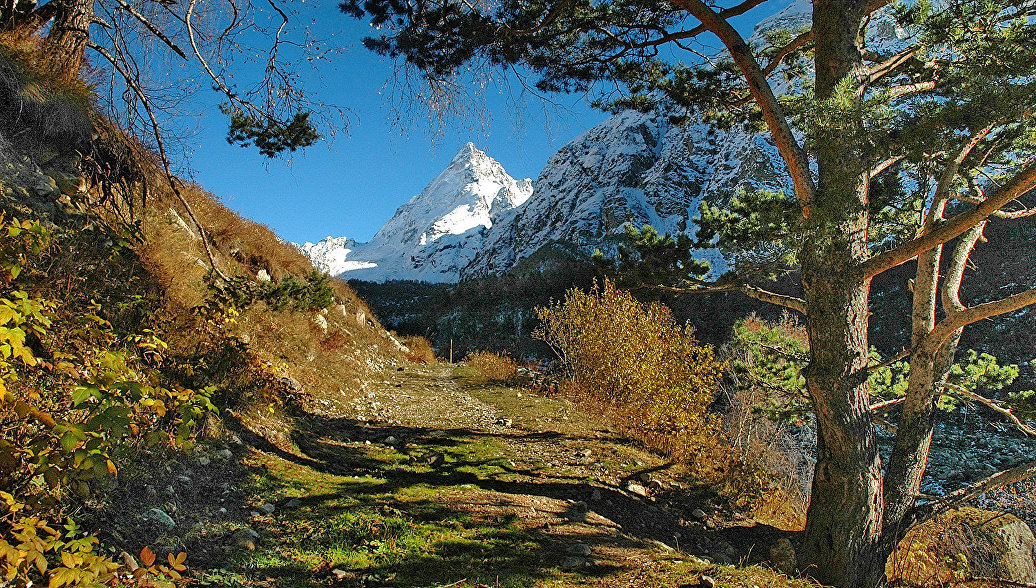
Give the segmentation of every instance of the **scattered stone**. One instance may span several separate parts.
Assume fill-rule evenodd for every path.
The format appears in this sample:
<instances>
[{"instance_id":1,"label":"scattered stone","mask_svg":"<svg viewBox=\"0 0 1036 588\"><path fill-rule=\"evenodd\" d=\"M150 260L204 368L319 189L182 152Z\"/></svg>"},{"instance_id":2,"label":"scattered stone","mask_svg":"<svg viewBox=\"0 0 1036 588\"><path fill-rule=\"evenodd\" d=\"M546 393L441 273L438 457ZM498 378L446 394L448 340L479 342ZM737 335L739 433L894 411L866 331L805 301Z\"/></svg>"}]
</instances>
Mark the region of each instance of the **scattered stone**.
<instances>
[{"instance_id":1,"label":"scattered stone","mask_svg":"<svg viewBox=\"0 0 1036 588\"><path fill-rule=\"evenodd\" d=\"M272 278L266 269L260 269L256 274L257 281L262 282L271 282Z\"/></svg>"},{"instance_id":2,"label":"scattered stone","mask_svg":"<svg viewBox=\"0 0 1036 588\"><path fill-rule=\"evenodd\" d=\"M366 314L362 311L357 311L355 317L357 325L362 327L366 325Z\"/></svg>"},{"instance_id":3,"label":"scattered stone","mask_svg":"<svg viewBox=\"0 0 1036 588\"><path fill-rule=\"evenodd\" d=\"M354 573L339 569L335 568L337 569L333 569L331 573L335 580L339 582L343 582L352 580L356 577Z\"/></svg>"},{"instance_id":4,"label":"scattered stone","mask_svg":"<svg viewBox=\"0 0 1036 588\"><path fill-rule=\"evenodd\" d=\"M233 454L228 448L224 448L215 452L215 456L221 459L228 460L233 459Z\"/></svg>"},{"instance_id":5,"label":"scattered stone","mask_svg":"<svg viewBox=\"0 0 1036 588\"><path fill-rule=\"evenodd\" d=\"M649 492L647 488L640 484L633 482L628 482L625 488L628 492L637 496L643 497L645 498L649 496Z\"/></svg>"},{"instance_id":6,"label":"scattered stone","mask_svg":"<svg viewBox=\"0 0 1036 588\"><path fill-rule=\"evenodd\" d=\"M703 510L699 508L695 508L691 513L693 517L699 520L703 520L707 518L707 514Z\"/></svg>"},{"instance_id":7,"label":"scattered stone","mask_svg":"<svg viewBox=\"0 0 1036 588\"><path fill-rule=\"evenodd\" d=\"M400 444L399 440L395 437L390 435L383 440L383 444L389 446L395 447Z\"/></svg>"},{"instance_id":8,"label":"scattered stone","mask_svg":"<svg viewBox=\"0 0 1036 588\"><path fill-rule=\"evenodd\" d=\"M168 531L174 529L176 525L175 521L164 511L157 508L147 510L144 516L160 523L167 527Z\"/></svg>"},{"instance_id":9,"label":"scattered stone","mask_svg":"<svg viewBox=\"0 0 1036 588\"><path fill-rule=\"evenodd\" d=\"M238 340L243 344L245 345L249 345L251 343L251 339L250 335L246 333L243 333L238 336Z\"/></svg>"},{"instance_id":10,"label":"scattered stone","mask_svg":"<svg viewBox=\"0 0 1036 588\"><path fill-rule=\"evenodd\" d=\"M591 500L595 501L599 501L602 500L602 494L599 488L594 488L591 494Z\"/></svg>"},{"instance_id":11,"label":"scattered stone","mask_svg":"<svg viewBox=\"0 0 1036 588\"><path fill-rule=\"evenodd\" d=\"M426 455L424 459L427 464L433 467L439 467L445 463L445 455L440 452L435 452L430 454Z\"/></svg>"},{"instance_id":12,"label":"scattered stone","mask_svg":"<svg viewBox=\"0 0 1036 588\"><path fill-rule=\"evenodd\" d=\"M302 391L303 387L301 383L290 377L286 376L280 379L280 384L284 387L286 391L291 392L298 392Z\"/></svg>"},{"instance_id":13,"label":"scattered stone","mask_svg":"<svg viewBox=\"0 0 1036 588\"><path fill-rule=\"evenodd\" d=\"M198 465L204 467L204 466L208 466L211 462L209 458L204 456L199 456L197 460Z\"/></svg>"},{"instance_id":14,"label":"scattered stone","mask_svg":"<svg viewBox=\"0 0 1036 588\"><path fill-rule=\"evenodd\" d=\"M345 304L335 304L335 310L344 318L348 317L348 312Z\"/></svg>"},{"instance_id":15,"label":"scattered stone","mask_svg":"<svg viewBox=\"0 0 1036 588\"><path fill-rule=\"evenodd\" d=\"M237 530L233 535L233 539L236 546L243 549L251 550L255 550L260 538L258 533L248 527Z\"/></svg>"},{"instance_id":16,"label":"scattered stone","mask_svg":"<svg viewBox=\"0 0 1036 588\"><path fill-rule=\"evenodd\" d=\"M513 425L513 420L511 419L502 418L495 421L495 424L498 425L506 427L512 427Z\"/></svg>"},{"instance_id":17,"label":"scattered stone","mask_svg":"<svg viewBox=\"0 0 1036 588\"><path fill-rule=\"evenodd\" d=\"M707 575L704 575L700 578L699 585L702 588L715 588L717 584L715 579Z\"/></svg>"},{"instance_id":18,"label":"scattered stone","mask_svg":"<svg viewBox=\"0 0 1036 588\"><path fill-rule=\"evenodd\" d=\"M639 476L640 481L645 484L649 483L653 480L653 476L649 473L645 472L646 473L641 473Z\"/></svg>"},{"instance_id":19,"label":"scattered stone","mask_svg":"<svg viewBox=\"0 0 1036 588\"><path fill-rule=\"evenodd\" d=\"M588 449L584 449L576 452L576 456L582 458L587 458L591 457L592 453L592 450Z\"/></svg>"},{"instance_id":20,"label":"scattered stone","mask_svg":"<svg viewBox=\"0 0 1036 588\"><path fill-rule=\"evenodd\" d=\"M581 543L577 543L570 546L566 549L566 553L570 555L575 556L585 557L590 555L592 551L588 545Z\"/></svg>"},{"instance_id":21,"label":"scattered stone","mask_svg":"<svg viewBox=\"0 0 1036 588\"><path fill-rule=\"evenodd\" d=\"M125 551L124 551L119 555L125 566L131 573L136 571L139 567L139 565L135 558L132 555Z\"/></svg>"},{"instance_id":22,"label":"scattered stone","mask_svg":"<svg viewBox=\"0 0 1036 588\"><path fill-rule=\"evenodd\" d=\"M286 508L298 508L302 503L299 498L292 498L285 504Z\"/></svg>"},{"instance_id":23,"label":"scattered stone","mask_svg":"<svg viewBox=\"0 0 1036 588\"><path fill-rule=\"evenodd\" d=\"M313 318L313 322L319 330L326 334L328 330L328 323L326 317L322 314L316 314Z\"/></svg>"},{"instance_id":24,"label":"scattered stone","mask_svg":"<svg viewBox=\"0 0 1036 588\"><path fill-rule=\"evenodd\" d=\"M797 557L794 547L788 538L780 538L770 550L769 557L771 563L775 569L790 576L794 574L797 566Z\"/></svg>"},{"instance_id":25,"label":"scattered stone","mask_svg":"<svg viewBox=\"0 0 1036 588\"><path fill-rule=\"evenodd\" d=\"M258 507L260 511L268 515L273 514L276 509L276 507L273 503L267 502Z\"/></svg>"},{"instance_id":26,"label":"scattered stone","mask_svg":"<svg viewBox=\"0 0 1036 588\"><path fill-rule=\"evenodd\" d=\"M586 561L583 557L570 556L566 556L562 562L562 568L566 570L572 570L577 569L586 565Z\"/></svg>"},{"instance_id":27,"label":"scattered stone","mask_svg":"<svg viewBox=\"0 0 1036 588\"><path fill-rule=\"evenodd\" d=\"M192 479L188 476L184 475L178 475L176 478L177 482L184 485L189 485L192 483Z\"/></svg>"},{"instance_id":28,"label":"scattered stone","mask_svg":"<svg viewBox=\"0 0 1036 588\"><path fill-rule=\"evenodd\" d=\"M730 557L723 553L713 553L709 555L713 561L718 564L723 565L732 565L733 561Z\"/></svg>"},{"instance_id":29,"label":"scattered stone","mask_svg":"<svg viewBox=\"0 0 1036 588\"><path fill-rule=\"evenodd\" d=\"M231 436L230 441L233 444L237 446L243 446L244 444L242 440L237 434Z\"/></svg>"},{"instance_id":30,"label":"scattered stone","mask_svg":"<svg viewBox=\"0 0 1036 588\"><path fill-rule=\"evenodd\" d=\"M588 505L584 502L580 501L572 505L565 513L565 518L572 522L583 523L587 522L587 515L589 510Z\"/></svg>"}]
</instances>

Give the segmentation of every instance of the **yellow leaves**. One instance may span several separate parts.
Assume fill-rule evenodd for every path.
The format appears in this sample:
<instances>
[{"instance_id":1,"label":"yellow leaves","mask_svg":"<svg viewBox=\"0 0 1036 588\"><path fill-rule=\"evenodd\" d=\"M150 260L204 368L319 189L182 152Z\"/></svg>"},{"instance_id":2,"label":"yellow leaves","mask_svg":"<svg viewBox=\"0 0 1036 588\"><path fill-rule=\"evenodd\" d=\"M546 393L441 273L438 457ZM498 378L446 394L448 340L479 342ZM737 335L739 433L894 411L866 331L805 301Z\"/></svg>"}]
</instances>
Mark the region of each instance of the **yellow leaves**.
<instances>
[{"instance_id":1,"label":"yellow leaves","mask_svg":"<svg viewBox=\"0 0 1036 588\"><path fill-rule=\"evenodd\" d=\"M562 302L536 310L543 325L533 334L548 343L567 366L582 400L601 407L628 430L668 454L693 452L696 445L715 439L716 423L706 415L713 396L724 366L717 362L711 348L697 345L688 329L676 324L668 308L660 304L642 305L630 293L618 290L613 282L606 280L602 286L596 284L590 292L570 290Z\"/></svg>"}]
</instances>

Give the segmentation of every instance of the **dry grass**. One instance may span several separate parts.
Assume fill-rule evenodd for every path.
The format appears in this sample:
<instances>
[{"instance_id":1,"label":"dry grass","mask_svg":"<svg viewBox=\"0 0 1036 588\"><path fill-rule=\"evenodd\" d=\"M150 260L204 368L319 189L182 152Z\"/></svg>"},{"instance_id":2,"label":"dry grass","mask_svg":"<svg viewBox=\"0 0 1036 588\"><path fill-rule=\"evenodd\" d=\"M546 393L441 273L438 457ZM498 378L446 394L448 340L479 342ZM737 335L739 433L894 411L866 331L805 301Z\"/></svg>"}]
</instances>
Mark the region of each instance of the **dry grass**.
<instances>
[{"instance_id":1,"label":"dry grass","mask_svg":"<svg viewBox=\"0 0 1036 588\"><path fill-rule=\"evenodd\" d=\"M515 374L518 366L514 359L505 354L486 351L475 351L466 356L463 362L486 377L489 381L500 382L506 381L512 378Z\"/></svg>"},{"instance_id":2,"label":"dry grass","mask_svg":"<svg viewBox=\"0 0 1036 588\"><path fill-rule=\"evenodd\" d=\"M1018 525L1018 529L1025 526L1024 522L1009 514L967 507L949 512L912 530L901 543L885 567L891 586L991 586L1008 585L998 581L1026 581L1021 578L1012 578L1005 554L1009 551L1005 537L1000 530L1004 526Z\"/></svg>"},{"instance_id":3,"label":"dry grass","mask_svg":"<svg viewBox=\"0 0 1036 588\"><path fill-rule=\"evenodd\" d=\"M401 342L410 350L406 355L411 362L425 364L437 363L437 359L435 351L428 339L422 336L407 336Z\"/></svg>"}]
</instances>

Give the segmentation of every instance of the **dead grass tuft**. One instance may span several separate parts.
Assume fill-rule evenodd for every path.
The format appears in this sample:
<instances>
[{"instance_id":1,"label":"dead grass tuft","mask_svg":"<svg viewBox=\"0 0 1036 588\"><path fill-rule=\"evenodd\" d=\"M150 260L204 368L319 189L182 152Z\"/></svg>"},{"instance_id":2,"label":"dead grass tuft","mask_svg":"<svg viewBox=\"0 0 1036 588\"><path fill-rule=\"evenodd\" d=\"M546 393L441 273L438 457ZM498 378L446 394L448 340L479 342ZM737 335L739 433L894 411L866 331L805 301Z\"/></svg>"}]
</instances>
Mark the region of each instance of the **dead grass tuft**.
<instances>
[{"instance_id":1,"label":"dead grass tuft","mask_svg":"<svg viewBox=\"0 0 1036 588\"><path fill-rule=\"evenodd\" d=\"M466 356L463 362L483 375L490 381L499 382L507 381L514 376L518 366L516 362L510 357L503 353L497 353L486 351L475 351Z\"/></svg>"}]
</instances>

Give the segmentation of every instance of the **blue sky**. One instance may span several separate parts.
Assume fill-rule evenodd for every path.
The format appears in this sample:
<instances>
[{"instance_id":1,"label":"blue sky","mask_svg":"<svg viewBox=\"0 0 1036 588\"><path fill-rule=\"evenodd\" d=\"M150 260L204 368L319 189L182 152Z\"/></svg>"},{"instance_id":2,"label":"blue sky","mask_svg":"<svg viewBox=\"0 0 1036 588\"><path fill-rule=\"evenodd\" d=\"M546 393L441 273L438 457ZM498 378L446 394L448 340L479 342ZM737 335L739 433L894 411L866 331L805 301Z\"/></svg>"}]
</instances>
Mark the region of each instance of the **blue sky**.
<instances>
[{"instance_id":1,"label":"blue sky","mask_svg":"<svg viewBox=\"0 0 1036 588\"><path fill-rule=\"evenodd\" d=\"M218 95L199 91L195 103L202 112L197 131L186 140L190 156L184 165L192 170L194 180L221 198L223 203L248 218L269 226L281 237L294 242L315 241L331 234L367 241L396 210L442 171L462 145L470 140L500 162L514 178L536 177L550 154L607 116L590 108L580 96L553 96L559 107L548 107L536 97L522 98L512 82L510 91L492 86L485 94L488 113L484 125L474 116L439 129L420 107L397 120L397 108L406 105L391 97L385 85L392 77L392 63L367 51L359 43L369 27L338 12L336 1L311 3L299 12L313 18L317 36L332 38L343 50L337 57L306 74L303 82L318 91L320 99L348 109L348 132L286 158L268 160L254 151L225 143L226 123L218 108ZM776 11L765 5L740 18L737 27L747 34L754 22Z\"/></svg>"}]
</instances>

